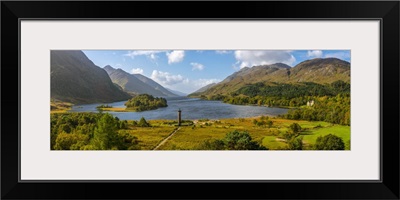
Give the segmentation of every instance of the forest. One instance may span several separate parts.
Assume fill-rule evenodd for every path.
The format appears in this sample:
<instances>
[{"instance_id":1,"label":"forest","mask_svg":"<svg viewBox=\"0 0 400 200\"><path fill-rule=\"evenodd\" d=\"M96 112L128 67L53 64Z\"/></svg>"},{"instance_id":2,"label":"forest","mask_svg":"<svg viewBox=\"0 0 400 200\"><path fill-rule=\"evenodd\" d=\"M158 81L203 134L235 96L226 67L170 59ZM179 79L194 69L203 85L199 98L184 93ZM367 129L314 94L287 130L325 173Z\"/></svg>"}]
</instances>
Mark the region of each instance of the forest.
<instances>
[{"instance_id":1,"label":"forest","mask_svg":"<svg viewBox=\"0 0 400 200\"><path fill-rule=\"evenodd\" d=\"M350 125L350 84L340 80L330 84L304 83L295 85L293 84L282 84L274 83L270 85L259 83L247 85L228 95L221 95L219 94L211 96L206 99L213 100L221 100L226 103L241 105L253 105L275 107L279 107L292 108L287 115L281 116L288 119L315 121L324 121L344 125ZM312 105L307 106L307 102L312 102Z\"/></svg>"},{"instance_id":2,"label":"forest","mask_svg":"<svg viewBox=\"0 0 400 200\"><path fill-rule=\"evenodd\" d=\"M152 95L146 94L140 94L130 99L125 103L126 109L126 110L139 111L153 110L162 107L167 107L167 101L165 98L159 97L153 97Z\"/></svg>"},{"instance_id":3,"label":"forest","mask_svg":"<svg viewBox=\"0 0 400 200\"><path fill-rule=\"evenodd\" d=\"M55 114L51 114L51 149L54 150L130 150L139 149L137 138L131 134L121 131L128 128L128 120L120 120L108 113L57 113ZM143 117L138 121L130 121L130 126L139 127L149 127L150 125Z\"/></svg>"}]
</instances>

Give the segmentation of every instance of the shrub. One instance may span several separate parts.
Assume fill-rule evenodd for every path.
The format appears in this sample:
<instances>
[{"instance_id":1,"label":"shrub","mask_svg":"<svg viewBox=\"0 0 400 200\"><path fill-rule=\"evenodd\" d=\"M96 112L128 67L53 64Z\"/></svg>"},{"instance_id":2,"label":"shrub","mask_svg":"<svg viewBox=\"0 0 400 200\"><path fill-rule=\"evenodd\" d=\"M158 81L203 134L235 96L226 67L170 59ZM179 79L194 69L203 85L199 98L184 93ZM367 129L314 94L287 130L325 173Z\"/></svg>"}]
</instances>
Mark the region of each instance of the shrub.
<instances>
[{"instance_id":1,"label":"shrub","mask_svg":"<svg viewBox=\"0 0 400 200\"><path fill-rule=\"evenodd\" d=\"M141 127L150 127L150 124L146 121L144 117L141 117L140 121L138 122L138 126Z\"/></svg>"},{"instance_id":2,"label":"shrub","mask_svg":"<svg viewBox=\"0 0 400 200\"><path fill-rule=\"evenodd\" d=\"M303 143L302 139L304 138L301 137L296 137L298 138L294 138L290 139L287 143L288 143L288 149L293 150L303 150Z\"/></svg>"},{"instance_id":3,"label":"shrub","mask_svg":"<svg viewBox=\"0 0 400 200\"><path fill-rule=\"evenodd\" d=\"M226 134L226 135L222 140L206 141L203 144L200 148L200 149L211 150L268 150L267 148L261 145L260 145L255 141L253 141L251 137L247 131L243 131L241 132L236 130Z\"/></svg>"},{"instance_id":4,"label":"shrub","mask_svg":"<svg viewBox=\"0 0 400 200\"><path fill-rule=\"evenodd\" d=\"M343 150L345 149L345 145L342 139L342 138L332 134L328 134L328 135L321 137L323 136L318 137L315 144L314 145L314 149L317 150Z\"/></svg>"}]
</instances>

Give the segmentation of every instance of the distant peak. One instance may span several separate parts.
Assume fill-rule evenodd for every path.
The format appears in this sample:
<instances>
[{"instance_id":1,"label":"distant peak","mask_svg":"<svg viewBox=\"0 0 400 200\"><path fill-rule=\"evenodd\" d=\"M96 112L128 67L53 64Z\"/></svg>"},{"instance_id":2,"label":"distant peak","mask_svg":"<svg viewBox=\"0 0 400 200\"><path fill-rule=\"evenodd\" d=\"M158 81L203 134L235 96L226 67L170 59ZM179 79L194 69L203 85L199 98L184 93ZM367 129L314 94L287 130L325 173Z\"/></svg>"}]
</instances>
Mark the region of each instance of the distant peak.
<instances>
[{"instance_id":1,"label":"distant peak","mask_svg":"<svg viewBox=\"0 0 400 200\"><path fill-rule=\"evenodd\" d=\"M102 68L107 69L116 69L110 66L111 65L106 65L106 66Z\"/></svg>"},{"instance_id":2,"label":"distant peak","mask_svg":"<svg viewBox=\"0 0 400 200\"><path fill-rule=\"evenodd\" d=\"M305 67L314 67L318 66L321 67L327 65L340 65L349 66L350 64L350 63L344 60L338 59L340 58L329 57L327 58L316 58L308 60L301 62L294 67L300 66Z\"/></svg>"},{"instance_id":3,"label":"distant peak","mask_svg":"<svg viewBox=\"0 0 400 200\"><path fill-rule=\"evenodd\" d=\"M123 72L123 73L127 73L127 72L120 68L116 69L116 71ZM129 74L129 73L128 72L128 74Z\"/></svg>"},{"instance_id":4,"label":"distant peak","mask_svg":"<svg viewBox=\"0 0 400 200\"><path fill-rule=\"evenodd\" d=\"M249 69L250 69L250 68L246 66L246 67L241 68L239 71L245 71Z\"/></svg>"},{"instance_id":5,"label":"distant peak","mask_svg":"<svg viewBox=\"0 0 400 200\"><path fill-rule=\"evenodd\" d=\"M283 63L275 63L273 64L267 64L255 66L253 67L258 68L284 68L289 69L292 67L288 65Z\"/></svg>"},{"instance_id":6,"label":"distant peak","mask_svg":"<svg viewBox=\"0 0 400 200\"><path fill-rule=\"evenodd\" d=\"M272 66L276 66L277 67L290 69L292 67L284 63L274 63L276 64L272 64Z\"/></svg>"}]
</instances>

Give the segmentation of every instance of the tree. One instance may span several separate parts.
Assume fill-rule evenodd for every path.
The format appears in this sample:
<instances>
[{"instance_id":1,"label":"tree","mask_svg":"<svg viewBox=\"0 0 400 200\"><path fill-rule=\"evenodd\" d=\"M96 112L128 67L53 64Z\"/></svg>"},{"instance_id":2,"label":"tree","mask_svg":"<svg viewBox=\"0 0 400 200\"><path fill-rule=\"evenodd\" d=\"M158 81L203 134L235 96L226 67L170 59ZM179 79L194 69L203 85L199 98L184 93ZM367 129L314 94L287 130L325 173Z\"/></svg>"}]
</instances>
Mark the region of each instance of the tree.
<instances>
[{"instance_id":1,"label":"tree","mask_svg":"<svg viewBox=\"0 0 400 200\"><path fill-rule=\"evenodd\" d=\"M294 133L299 133L300 132L302 128L301 127L298 123L294 123L290 125L290 130Z\"/></svg>"},{"instance_id":2,"label":"tree","mask_svg":"<svg viewBox=\"0 0 400 200\"><path fill-rule=\"evenodd\" d=\"M144 117L141 117L140 121L138 122L138 126L141 127L149 127L150 125L145 119Z\"/></svg>"},{"instance_id":3,"label":"tree","mask_svg":"<svg viewBox=\"0 0 400 200\"><path fill-rule=\"evenodd\" d=\"M119 129L126 129L127 127L127 123L128 125L127 120L121 120L123 121L119 121Z\"/></svg>"},{"instance_id":4,"label":"tree","mask_svg":"<svg viewBox=\"0 0 400 200\"><path fill-rule=\"evenodd\" d=\"M151 95L147 94L140 94L130 99L125 103L127 111L128 110L139 111L152 110L156 109L160 107L167 107L167 100L163 98L159 97L156 97L156 98Z\"/></svg>"},{"instance_id":5,"label":"tree","mask_svg":"<svg viewBox=\"0 0 400 200\"><path fill-rule=\"evenodd\" d=\"M230 150L257 150L262 149L262 145L261 147L257 142L254 141L253 142L251 137L247 131L240 132L236 130L231 132L230 132L225 136L224 141L225 145L225 149Z\"/></svg>"},{"instance_id":6,"label":"tree","mask_svg":"<svg viewBox=\"0 0 400 200\"><path fill-rule=\"evenodd\" d=\"M206 140L200 147L200 149L209 150L224 150L225 148L225 144L223 140L217 140L219 139L212 141Z\"/></svg>"},{"instance_id":7,"label":"tree","mask_svg":"<svg viewBox=\"0 0 400 200\"><path fill-rule=\"evenodd\" d=\"M302 150L303 148L303 143L302 139L304 138L300 137L295 137L297 138L293 138L288 141L288 149L291 150Z\"/></svg>"},{"instance_id":8,"label":"tree","mask_svg":"<svg viewBox=\"0 0 400 200\"><path fill-rule=\"evenodd\" d=\"M273 121L269 120L267 120L266 123L269 129L270 128L271 128L273 124Z\"/></svg>"},{"instance_id":9,"label":"tree","mask_svg":"<svg viewBox=\"0 0 400 200\"><path fill-rule=\"evenodd\" d=\"M257 125L258 121L255 119L253 119L253 124L256 125Z\"/></svg>"},{"instance_id":10,"label":"tree","mask_svg":"<svg viewBox=\"0 0 400 200\"><path fill-rule=\"evenodd\" d=\"M99 119L97 123L97 127L95 128L93 140L92 140L97 149L101 150L105 150L114 149L121 145L122 141L117 132L118 128L118 123L116 119L110 114L106 113Z\"/></svg>"},{"instance_id":11,"label":"tree","mask_svg":"<svg viewBox=\"0 0 400 200\"><path fill-rule=\"evenodd\" d=\"M314 146L314 149L317 150L343 150L345 149L345 145L342 139L342 138L332 134L328 134L328 135L321 137L323 136L318 137Z\"/></svg>"},{"instance_id":12,"label":"tree","mask_svg":"<svg viewBox=\"0 0 400 200\"><path fill-rule=\"evenodd\" d=\"M77 145L78 142L80 144L78 145L83 145L87 143L88 139L88 137L87 135L72 133L60 132L62 133L59 133L55 141L54 149L57 150L75 150Z\"/></svg>"},{"instance_id":13,"label":"tree","mask_svg":"<svg viewBox=\"0 0 400 200\"><path fill-rule=\"evenodd\" d=\"M240 132L236 130L226 134L226 136L222 139L220 139L212 141L207 140L201 145L200 145L199 149L210 150L268 150L267 148L261 145L260 145L255 141L253 141L251 137L247 131Z\"/></svg>"},{"instance_id":14,"label":"tree","mask_svg":"<svg viewBox=\"0 0 400 200\"><path fill-rule=\"evenodd\" d=\"M140 150L140 147L139 142L137 137L132 135L128 132L123 132L124 131L120 132L120 134L123 139L123 147L122 145L120 149L129 150Z\"/></svg>"}]
</instances>

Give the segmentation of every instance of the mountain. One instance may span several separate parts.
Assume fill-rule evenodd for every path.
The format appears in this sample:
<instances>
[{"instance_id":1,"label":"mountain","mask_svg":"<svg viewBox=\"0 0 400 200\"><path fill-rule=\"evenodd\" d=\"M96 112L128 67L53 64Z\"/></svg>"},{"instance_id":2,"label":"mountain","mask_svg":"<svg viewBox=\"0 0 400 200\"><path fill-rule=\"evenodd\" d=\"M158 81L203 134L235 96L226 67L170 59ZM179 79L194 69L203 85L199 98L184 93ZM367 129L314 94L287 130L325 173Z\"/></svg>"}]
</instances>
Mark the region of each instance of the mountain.
<instances>
[{"instance_id":1,"label":"mountain","mask_svg":"<svg viewBox=\"0 0 400 200\"><path fill-rule=\"evenodd\" d=\"M342 80L346 82L350 82L350 63L336 58L315 58L317 59L307 60L302 62L295 66L291 71L290 80L298 82L307 82L326 83L330 83L338 80Z\"/></svg>"},{"instance_id":2,"label":"mountain","mask_svg":"<svg viewBox=\"0 0 400 200\"><path fill-rule=\"evenodd\" d=\"M286 83L295 84L303 82L312 82L321 84L330 83L339 80L350 82L350 63L336 58L318 58L314 59L303 61L292 68L286 64L280 63L265 65L255 66L251 68L247 67L243 68L224 79L223 81L209 88L205 91L200 93L203 95L226 94L236 91L246 85L257 83L264 83L268 84L273 82L278 83ZM200 95L198 93L194 95Z\"/></svg>"},{"instance_id":3,"label":"mountain","mask_svg":"<svg viewBox=\"0 0 400 200\"><path fill-rule=\"evenodd\" d=\"M218 83L212 83L210 84L209 84L205 86L204 86L201 88L192 93L192 94L204 92L210 88L217 84Z\"/></svg>"},{"instance_id":4,"label":"mountain","mask_svg":"<svg viewBox=\"0 0 400 200\"><path fill-rule=\"evenodd\" d=\"M156 82L149 78L140 74L133 74L133 76L134 76L140 80L144 83L151 86L152 87L157 90L164 94L163 95L163 96L174 97L179 95L175 94L166 88L165 88Z\"/></svg>"},{"instance_id":5,"label":"mountain","mask_svg":"<svg viewBox=\"0 0 400 200\"><path fill-rule=\"evenodd\" d=\"M50 53L50 60L51 64L50 68L51 74L51 99L77 104L92 103L101 103L128 100L131 96L121 90L115 85L113 84L106 71L96 65L90 60L86 56L82 51L76 50L52 50Z\"/></svg>"},{"instance_id":6,"label":"mountain","mask_svg":"<svg viewBox=\"0 0 400 200\"><path fill-rule=\"evenodd\" d=\"M167 88L166 89L174 94L178 95L179 96L187 96L188 94L178 91Z\"/></svg>"},{"instance_id":7,"label":"mountain","mask_svg":"<svg viewBox=\"0 0 400 200\"><path fill-rule=\"evenodd\" d=\"M108 74L113 82L120 86L125 91L129 93L136 94L148 94L159 97L163 96L163 97L167 96L169 97L178 96L170 92L160 85L151 79L139 74L132 74L128 73L121 69L116 69L108 65L103 68Z\"/></svg>"}]
</instances>

